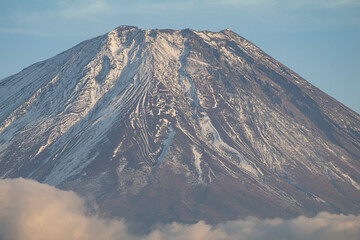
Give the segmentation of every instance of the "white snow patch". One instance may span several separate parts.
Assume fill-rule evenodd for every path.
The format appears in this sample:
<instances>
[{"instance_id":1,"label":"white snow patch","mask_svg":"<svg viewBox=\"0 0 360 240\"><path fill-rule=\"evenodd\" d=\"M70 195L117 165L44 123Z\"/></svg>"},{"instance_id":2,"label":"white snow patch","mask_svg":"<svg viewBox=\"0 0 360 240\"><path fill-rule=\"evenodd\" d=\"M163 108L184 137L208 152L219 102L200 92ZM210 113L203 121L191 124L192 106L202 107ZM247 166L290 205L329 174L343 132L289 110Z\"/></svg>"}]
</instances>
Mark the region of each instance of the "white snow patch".
<instances>
[{"instance_id":1,"label":"white snow patch","mask_svg":"<svg viewBox=\"0 0 360 240\"><path fill-rule=\"evenodd\" d=\"M201 161L202 154L199 152L195 146L194 147L193 145L192 150L194 157L194 163L196 170L198 174L198 182L201 183L203 182L202 176Z\"/></svg>"},{"instance_id":2,"label":"white snow patch","mask_svg":"<svg viewBox=\"0 0 360 240\"><path fill-rule=\"evenodd\" d=\"M342 171L336 166L332 163L330 162L329 164L331 169L339 178L344 180L344 181L349 183L358 190L360 191L360 185L355 181L346 173L345 173Z\"/></svg>"},{"instance_id":3,"label":"white snow patch","mask_svg":"<svg viewBox=\"0 0 360 240\"><path fill-rule=\"evenodd\" d=\"M175 130L173 129L171 125L169 127L169 131L168 138L164 140L163 144L163 148L159 157L158 156L158 160L157 165L161 163L167 154L169 150L175 134Z\"/></svg>"},{"instance_id":4,"label":"white snow patch","mask_svg":"<svg viewBox=\"0 0 360 240\"><path fill-rule=\"evenodd\" d=\"M207 113L203 112L203 115L199 120L200 129L202 134L215 148L219 150L226 156L230 157L231 160L233 154L234 155L235 155L236 164L247 171L258 177L263 174L259 168L255 168L248 163L243 155L223 141L220 136L216 129L213 125Z\"/></svg>"},{"instance_id":5,"label":"white snow patch","mask_svg":"<svg viewBox=\"0 0 360 240\"><path fill-rule=\"evenodd\" d=\"M122 141L115 149L113 153L113 154L112 158L114 158L117 154L121 147L123 143Z\"/></svg>"}]
</instances>

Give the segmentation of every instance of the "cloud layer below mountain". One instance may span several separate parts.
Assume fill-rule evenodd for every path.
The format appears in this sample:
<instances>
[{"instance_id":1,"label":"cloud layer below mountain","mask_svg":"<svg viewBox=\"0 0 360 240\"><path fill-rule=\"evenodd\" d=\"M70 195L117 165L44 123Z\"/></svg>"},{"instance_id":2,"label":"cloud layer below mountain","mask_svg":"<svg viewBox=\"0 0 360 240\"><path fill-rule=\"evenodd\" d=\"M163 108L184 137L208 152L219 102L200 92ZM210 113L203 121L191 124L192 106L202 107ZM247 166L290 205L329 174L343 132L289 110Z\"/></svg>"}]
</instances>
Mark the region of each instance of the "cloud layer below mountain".
<instances>
[{"instance_id":1,"label":"cloud layer below mountain","mask_svg":"<svg viewBox=\"0 0 360 240\"><path fill-rule=\"evenodd\" d=\"M214 226L201 222L191 225L176 223L161 226L147 235L137 236L129 233L125 221L105 219L95 216L87 216L84 200L72 192L63 191L51 186L20 178L21 179L12 179L0 180L0 239L7 240L43 240L47 239L60 240L66 239L87 240L97 239L112 240L122 239L135 240L143 239L148 240L178 240L182 239L197 240L226 240L245 239L249 240L272 239L325 239L329 240L334 239L357 239L360 234L360 216L348 215L349 216L326 213L321 213L312 219L302 216L290 220L276 219L259 219L251 217L243 220L232 221Z\"/></svg>"}]
</instances>

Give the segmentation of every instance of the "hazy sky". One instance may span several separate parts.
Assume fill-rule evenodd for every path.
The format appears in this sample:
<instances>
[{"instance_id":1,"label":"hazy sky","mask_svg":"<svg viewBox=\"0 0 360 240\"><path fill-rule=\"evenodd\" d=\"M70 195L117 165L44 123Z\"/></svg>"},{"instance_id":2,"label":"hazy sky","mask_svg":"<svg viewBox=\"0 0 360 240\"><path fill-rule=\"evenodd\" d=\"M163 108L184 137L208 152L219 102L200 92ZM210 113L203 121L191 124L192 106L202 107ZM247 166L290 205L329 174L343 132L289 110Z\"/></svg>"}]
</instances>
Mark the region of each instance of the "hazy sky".
<instances>
[{"instance_id":1,"label":"hazy sky","mask_svg":"<svg viewBox=\"0 0 360 240\"><path fill-rule=\"evenodd\" d=\"M313 84L359 113L360 107L360 0L182 0L27 0L0 0L0 79L15 73L36 62L53 56L75 45L81 41L103 34L120 25L133 25L143 29L162 28L208 30L217 31L228 28L251 41L275 58L292 69Z\"/></svg>"}]
</instances>

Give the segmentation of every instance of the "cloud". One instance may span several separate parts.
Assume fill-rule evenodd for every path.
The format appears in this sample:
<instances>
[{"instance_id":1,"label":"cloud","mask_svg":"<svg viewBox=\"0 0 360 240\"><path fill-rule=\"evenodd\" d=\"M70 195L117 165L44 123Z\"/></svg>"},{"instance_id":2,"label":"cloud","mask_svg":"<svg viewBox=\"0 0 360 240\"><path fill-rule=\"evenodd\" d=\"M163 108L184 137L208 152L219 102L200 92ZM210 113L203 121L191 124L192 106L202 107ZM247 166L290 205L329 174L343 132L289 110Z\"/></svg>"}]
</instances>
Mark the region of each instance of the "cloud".
<instances>
[{"instance_id":1,"label":"cloud","mask_svg":"<svg viewBox=\"0 0 360 240\"><path fill-rule=\"evenodd\" d=\"M118 0L79 0L67 1L63 0L52 2L52 8L41 12L28 10L16 11L14 16L18 19L22 19L25 21L34 20L41 20L49 18L80 19L94 21L98 20L105 16L113 16L121 13L130 11L134 13L145 12L152 12L156 13L157 11L166 10L190 11L195 8L207 8L213 6L221 6L225 8L241 8L245 7L260 8L277 8L281 6L281 8L291 8L289 9L300 8L312 9L315 8L333 8L341 6L345 6L360 5L360 0L174 0L170 1L164 0L140 0L136 1Z\"/></svg>"},{"instance_id":2,"label":"cloud","mask_svg":"<svg viewBox=\"0 0 360 240\"><path fill-rule=\"evenodd\" d=\"M12 20L15 22L19 21L25 23L37 23L46 20L57 21L65 19L72 20L81 19L79 20L93 21L97 20L104 15L113 13L114 6L105 0L90 0L86 1L82 0L76 0L72 1L67 1L49 2L49 7L41 11L37 10L19 9L15 10L12 14ZM118 8L117 4L114 8Z\"/></svg>"},{"instance_id":3,"label":"cloud","mask_svg":"<svg viewBox=\"0 0 360 240\"><path fill-rule=\"evenodd\" d=\"M288 3L290 6L298 8L298 7L315 8L334 8L338 7L345 6L359 5L360 1L358 0L308 0L306 1L293 0L285 2ZM280 2L285 3L283 0L280 0Z\"/></svg>"},{"instance_id":4,"label":"cloud","mask_svg":"<svg viewBox=\"0 0 360 240\"><path fill-rule=\"evenodd\" d=\"M11 8L0 17L0 27L4 28L1 32L11 34L16 34L46 36L63 35L69 36L78 35L90 36L89 32L98 34L122 24L136 25L140 27L188 28L205 28L209 30L217 30L223 27L230 27L234 29L234 25L239 26L243 29L247 28L251 31L261 32L269 29L291 31L322 29L342 29L346 26L357 26L359 21L354 9L360 7L360 0L170 0L139 0L135 1L123 0L75 0L71 1L65 0L50 0L42 7L35 3L33 8L22 6L15 8ZM12 29L12 31L4 31L4 29Z\"/></svg>"},{"instance_id":5,"label":"cloud","mask_svg":"<svg viewBox=\"0 0 360 240\"><path fill-rule=\"evenodd\" d=\"M60 6L56 13L56 15L60 16L61 17L73 19L74 18L79 18L89 20L96 20L96 17L104 15L113 13L113 8L111 4L104 0L80 1L82 0L78 1L72 1L71 4L67 3L65 4L61 2L60 1Z\"/></svg>"},{"instance_id":6,"label":"cloud","mask_svg":"<svg viewBox=\"0 0 360 240\"><path fill-rule=\"evenodd\" d=\"M51 186L33 181L21 179L14 179L0 180L0 240L45 240L49 239L56 240L72 239L77 240L91 240L95 239L110 240L124 239L129 240L180 240L184 239L193 240L255 240L266 239L270 240L283 239L305 240L309 239L330 240L340 239L355 240L360 236L360 216L348 215L350 216L322 213L311 219L303 216L290 220L277 219L261 219L250 217L244 220L232 221L214 226L209 225L201 221L195 224L190 225L174 223L161 226L147 235L135 236L128 233L125 221L121 220L106 219L87 215L84 200L73 192L63 191Z\"/></svg>"},{"instance_id":7,"label":"cloud","mask_svg":"<svg viewBox=\"0 0 360 240\"><path fill-rule=\"evenodd\" d=\"M30 180L20 179L12 180L0 180L0 239L5 240L15 239L16 240L42 240L51 239L55 240L74 239L80 240L85 239L91 240L102 239L106 240L119 239L126 233L126 227L122 221L112 221L99 218L95 216L87 216L84 201L74 193L59 190L53 187Z\"/></svg>"},{"instance_id":8,"label":"cloud","mask_svg":"<svg viewBox=\"0 0 360 240\"><path fill-rule=\"evenodd\" d=\"M225 4L243 6L254 6L275 5L273 6L280 5L294 7L305 7L328 8L341 6L359 4L360 2L359 0L217 0L219 1L211 0L194 0L197 1L206 2L210 3Z\"/></svg>"},{"instance_id":9,"label":"cloud","mask_svg":"<svg viewBox=\"0 0 360 240\"><path fill-rule=\"evenodd\" d=\"M157 237L156 239L172 239L176 240L185 239L200 239L241 240L261 240L265 239L270 240L286 239L301 240L336 240L341 239L356 240L360 234L360 217L351 215L349 216L326 213L321 213L313 218L309 218L302 216L291 220L273 219L259 219L250 217L244 220L232 221L212 227L202 222L192 225L183 225L176 223L166 226L159 230L154 231L152 234Z\"/></svg>"},{"instance_id":10,"label":"cloud","mask_svg":"<svg viewBox=\"0 0 360 240\"><path fill-rule=\"evenodd\" d=\"M188 7L203 7L207 5L215 5L232 6L230 7L239 6L237 7L252 6L256 7L275 6L295 7L320 8L329 8L341 6L356 5L360 5L360 0L174 0L170 1L162 0L139 0L135 2L131 2L124 0L117 1L109 0L90 0L92 1L77 0L71 4L79 6L79 15L86 13L93 14L106 13L105 10L126 8L143 8L144 6L152 8L169 8L173 7L180 8L184 10L189 9ZM70 4L67 3L62 5L63 7Z\"/></svg>"},{"instance_id":11,"label":"cloud","mask_svg":"<svg viewBox=\"0 0 360 240\"><path fill-rule=\"evenodd\" d=\"M33 30L22 28L4 28L0 27L0 33L12 34L25 35L41 36L46 37L59 37L64 36L64 34L50 33L42 31Z\"/></svg>"}]
</instances>

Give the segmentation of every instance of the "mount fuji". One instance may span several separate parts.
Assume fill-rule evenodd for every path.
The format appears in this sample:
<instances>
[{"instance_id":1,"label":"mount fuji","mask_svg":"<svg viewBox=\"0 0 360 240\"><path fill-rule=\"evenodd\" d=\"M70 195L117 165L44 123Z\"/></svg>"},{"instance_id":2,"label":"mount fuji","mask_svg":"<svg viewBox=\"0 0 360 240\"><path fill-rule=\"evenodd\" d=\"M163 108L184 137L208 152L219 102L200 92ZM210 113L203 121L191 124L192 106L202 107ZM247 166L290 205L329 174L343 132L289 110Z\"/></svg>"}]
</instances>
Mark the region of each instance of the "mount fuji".
<instances>
[{"instance_id":1,"label":"mount fuji","mask_svg":"<svg viewBox=\"0 0 360 240\"><path fill-rule=\"evenodd\" d=\"M321 211L349 214L360 214L360 116L353 111L318 89L247 40L228 29L218 32L185 30L144 30L129 26L120 26L107 34L88 40L52 58L32 65L18 73L0 80L0 178L29 178L77 193L96 203L104 215L121 217L146 223L161 222L193 222L201 220L215 223L247 216L291 218L300 215L313 216Z\"/></svg>"}]
</instances>

